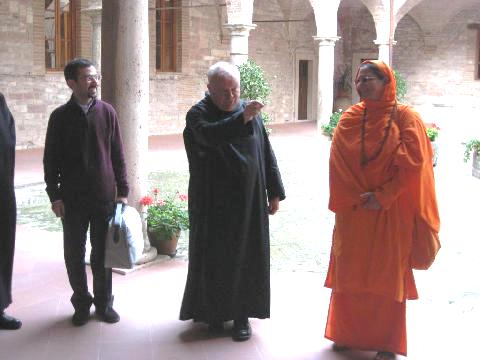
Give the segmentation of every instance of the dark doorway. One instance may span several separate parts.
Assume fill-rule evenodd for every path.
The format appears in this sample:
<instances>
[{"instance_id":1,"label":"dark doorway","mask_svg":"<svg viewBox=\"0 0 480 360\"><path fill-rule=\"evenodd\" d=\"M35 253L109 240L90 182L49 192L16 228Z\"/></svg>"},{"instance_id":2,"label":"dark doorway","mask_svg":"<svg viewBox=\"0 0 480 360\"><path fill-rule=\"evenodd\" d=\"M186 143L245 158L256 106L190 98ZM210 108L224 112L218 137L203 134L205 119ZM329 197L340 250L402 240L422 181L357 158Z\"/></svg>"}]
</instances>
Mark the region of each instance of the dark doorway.
<instances>
[{"instance_id":1,"label":"dark doorway","mask_svg":"<svg viewBox=\"0 0 480 360\"><path fill-rule=\"evenodd\" d=\"M299 88L298 99L298 120L304 120L308 119L308 94L309 88L308 90L309 84L308 80L309 78L309 60L299 60L299 85L298 90Z\"/></svg>"}]
</instances>

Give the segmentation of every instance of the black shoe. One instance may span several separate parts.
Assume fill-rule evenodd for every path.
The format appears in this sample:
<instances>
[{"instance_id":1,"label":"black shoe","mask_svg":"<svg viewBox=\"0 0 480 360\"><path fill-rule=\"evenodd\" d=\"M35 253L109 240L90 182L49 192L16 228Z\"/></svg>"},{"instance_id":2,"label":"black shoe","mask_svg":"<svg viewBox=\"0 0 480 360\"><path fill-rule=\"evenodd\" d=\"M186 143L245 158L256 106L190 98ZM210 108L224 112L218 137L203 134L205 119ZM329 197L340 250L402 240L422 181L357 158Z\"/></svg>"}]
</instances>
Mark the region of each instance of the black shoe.
<instances>
[{"instance_id":1,"label":"black shoe","mask_svg":"<svg viewBox=\"0 0 480 360\"><path fill-rule=\"evenodd\" d=\"M110 306L108 306L103 310L96 309L95 313L101 321L108 323L115 323L119 322L120 318L119 314Z\"/></svg>"},{"instance_id":2,"label":"black shoe","mask_svg":"<svg viewBox=\"0 0 480 360\"><path fill-rule=\"evenodd\" d=\"M0 314L0 329L7 330L16 330L21 328L22 324L23 323L19 320L5 314L6 313L1 313L3 314Z\"/></svg>"},{"instance_id":3,"label":"black shoe","mask_svg":"<svg viewBox=\"0 0 480 360\"><path fill-rule=\"evenodd\" d=\"M85 325L88 321L90 316L90 307L86 308L83 308L75 310L75 312L72 317L72 321L73 325L77 326L81 326Z\"/></svg>"},{"instance_id":4,"label":"black shoe","mask_svg":"<svg viewBox=\"0 0 480 360\"><path fill-rule=\"evenodd\" d=\"M218 334L223 332L224 330L224 326L223 322L219 321L213 321L215 322L210 322L208 325L208 331L213 334Z\"/></svg>"},{"instance_id":5,"label":"black shoe","mask_svg":"<svg viewBox=\"0 0 480 360\"><path fill-rule=\"evenodd\" d=\"M236 320L234 321L234 325L232 331L232 339L235 341L244 341L250 339L251 335L251 328L248 319L244 320Z\"/></svg>"}]
</instances>

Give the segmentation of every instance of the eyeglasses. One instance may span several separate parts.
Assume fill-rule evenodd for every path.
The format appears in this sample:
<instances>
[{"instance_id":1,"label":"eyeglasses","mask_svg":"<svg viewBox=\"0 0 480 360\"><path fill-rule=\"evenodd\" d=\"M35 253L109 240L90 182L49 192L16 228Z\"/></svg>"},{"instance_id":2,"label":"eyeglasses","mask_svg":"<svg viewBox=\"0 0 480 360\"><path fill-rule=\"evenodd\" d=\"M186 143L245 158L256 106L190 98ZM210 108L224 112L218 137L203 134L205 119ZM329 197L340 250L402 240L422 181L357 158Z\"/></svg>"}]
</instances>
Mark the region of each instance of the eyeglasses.
<instances>
[{"instance_id":1,"label":"eyeglasses","mask_svg":"<svg viewBox=\"0 0 480 360\"><path fill-rule=\"evenodd\" d=\"M88 81L89 82L96 81L96 82L100 81L102 77L101 76L100 74L95 74L91 75L85 75L81 77L83 79Z\"/></svg>"},{"instance_id":2,"label":"eyeglasses","mask_svg":"<svg viewBox=\"0 0 480 360\"><path fill-rule=\"evenodd\" d=\"M369 82L373 80L383 80L379 78L374 76L363 76L361 77L357 77L359 78L355 79L355 84L357 84Z\"/></svg>"}]
</instances>

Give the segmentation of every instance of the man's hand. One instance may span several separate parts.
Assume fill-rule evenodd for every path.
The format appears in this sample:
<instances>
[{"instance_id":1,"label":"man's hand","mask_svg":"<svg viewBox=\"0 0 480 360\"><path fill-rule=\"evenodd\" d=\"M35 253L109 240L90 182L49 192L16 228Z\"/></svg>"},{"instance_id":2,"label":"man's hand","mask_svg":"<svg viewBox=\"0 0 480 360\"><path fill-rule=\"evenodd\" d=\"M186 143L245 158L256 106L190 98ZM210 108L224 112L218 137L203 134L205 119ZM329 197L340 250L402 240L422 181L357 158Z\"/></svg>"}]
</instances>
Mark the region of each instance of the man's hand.
<instances>
[{"instance_id":1,"label":"man's hand","mask_svg":"<svg viewBox=\"0 0 480 360\"><path fill-rule=\"evenodd\" d=\"M117 197L117 203L121 203L120 202L126 205L127 203L128 205L128 201L127 197Z\"/></svg>"},{"instance_id":2,"label":"man's hand","mask_svg":"<svg viewBox=\"0 0 480 360\"><path fill-rule=\"evenodd\" d=\"M362 206L364 209L371 210L378 210L382 209L380 204L376 198L375 193L371 192L367 192L362 194L361 193L360 197L362 200Z\"/></svg>"},{"instance_id":3,"label":"man's hand","mask_svg":"<svg viewBox=\"0 0 480 360\"><path fill-rule=\"evenodd\" d=\"M270 215L274 215L279 209L279 205L280 201L279 197L275 197L275 198L269 200L268 208L269 212Z\"/></svg>"},{"instance_id":4,"label":"man's hand","mask_svg":"<svg viewBox=\"0 0 480 360\"><path fill-rule=\"evenodd\" d=\"M248 102L244 111L243 115L245 124L249 122L256 116L260 114L261 110L264 106L265 105L259 102L260 101L253 100L249 102Z\"/></svg>"},{"instance_id":5,"label":"man's hand","mask_svg":"<svg viewBox=\"0 0 480 360\"><path fill-rule=\"evenodd\" d=\"M52 201L51 208L54 213L56 217L64 218L65 214L65 209L64 204L62 200L57 200L53 202Z\"/></svg>"}]
</instances>

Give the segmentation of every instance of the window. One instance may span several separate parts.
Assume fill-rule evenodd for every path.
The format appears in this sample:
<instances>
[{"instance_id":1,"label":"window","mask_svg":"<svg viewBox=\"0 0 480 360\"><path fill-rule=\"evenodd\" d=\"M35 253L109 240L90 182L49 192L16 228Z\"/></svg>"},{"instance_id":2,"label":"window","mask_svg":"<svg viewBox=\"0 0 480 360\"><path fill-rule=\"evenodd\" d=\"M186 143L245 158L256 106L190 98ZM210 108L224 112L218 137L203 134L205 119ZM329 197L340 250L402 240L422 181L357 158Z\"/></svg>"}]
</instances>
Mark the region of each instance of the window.
<instances>
[{"instance_id":1,"label":"window","mask_svg":"<svg viewBox=\"0 0 480 360\"><path fill-rule=\"evenodd\" d=\"M58 70L63 68L74 56L74 26L75 22L74 15L74 0L45 0L44 24L45 26L45 65L47 70Z\"/></svg>"},{"instance_id":2,"label":"window","mask_svg":"<svg viewBox=\"0 0 480 360\"><path fill-rule=\"evenodd\" d=\"M476 30L477 30L476 39L476 44L475 63L474 61L475 67L475 78L476 80L480 80L480 24L479 24Z\"/></svg>"},{"instance_id":3,"label":"window","mask_svg":"<svg viewBox=\"0 0 480 360\"><path fill-rule=\"evenodd\" d=\"M174 72L179 70L177 64L178 49L179 43L180 28L181 0L156 0L156 69L161 72Z\"/></svg>"},{"instance_id":4,"label":"window","mask_svg":"<svg viewBox=\"0 0 480 360\"><path fill-rule=\"evenodd\" d=\"M480 80L480 24L476 23L471 23L473 24L468 24L468 29L474 30L476 34L475 37L475 49L474 68L474 79L476 80Z\"/></svg>"}]
</instances>

